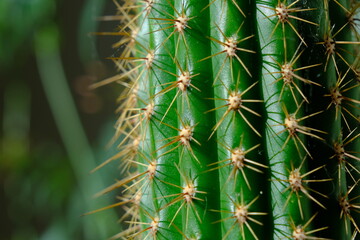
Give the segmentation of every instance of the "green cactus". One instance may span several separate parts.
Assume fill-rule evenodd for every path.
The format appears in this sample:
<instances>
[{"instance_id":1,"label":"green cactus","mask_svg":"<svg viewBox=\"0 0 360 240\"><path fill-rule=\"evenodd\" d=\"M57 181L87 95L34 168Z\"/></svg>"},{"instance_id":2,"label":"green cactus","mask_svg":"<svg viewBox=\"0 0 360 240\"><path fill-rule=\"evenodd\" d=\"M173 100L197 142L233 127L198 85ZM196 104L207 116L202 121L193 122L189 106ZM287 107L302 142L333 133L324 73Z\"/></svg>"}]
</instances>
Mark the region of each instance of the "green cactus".
<instances>
[{"instance_id":1,"label":"green cactus","mask_svg":"<svg viewBox=\"0 0 360 240\"><path fill-rule=\"evenodd\" d=\"M127 87L121 97L120 115L115 134L120 140L120 152L109 161L120 159L124 177L99 194L121 188L120 202L108 207L122 206L126 212L122 218L126 228L113 239L292 239L296 240L315 239L359 240L360 232L360 135L359 124L360 120L359 21L357 17L360 4L357 0L153 0L125 0L117 4L121 21L118 34L122 36L118 44L122 49L120 56L112 57L122 73L95 85L101 85L115 81Z\"/></svg>"}]
</instances>

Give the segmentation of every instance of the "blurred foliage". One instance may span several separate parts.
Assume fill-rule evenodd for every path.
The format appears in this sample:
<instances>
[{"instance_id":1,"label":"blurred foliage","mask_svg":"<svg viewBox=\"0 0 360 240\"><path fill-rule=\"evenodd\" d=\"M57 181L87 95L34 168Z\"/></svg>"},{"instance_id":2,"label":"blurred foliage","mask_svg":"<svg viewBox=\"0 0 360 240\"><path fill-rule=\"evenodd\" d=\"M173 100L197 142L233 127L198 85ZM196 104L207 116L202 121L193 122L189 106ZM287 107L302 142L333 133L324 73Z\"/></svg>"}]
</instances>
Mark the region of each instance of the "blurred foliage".
<instances>
[{"instance_id":1,"label":"blurred foliage","mask_svg":"<svg viewBox=\"0 0 360 240\"><path fill-rule=\"evenodd\" d=\"M0 0L0 240L30 240L34 239L57 240L105 239L120 231L113 210L88 216L80 217L84 213L111 203L115 198L115 193L95 200L91 196L113 182L118 170L112 166L90 175L88 171L114 153L115 145L111 152L104 147L111 138L113 133L112 124L114 120L115 99L117 88L113 88L91 92L87 89L88 84L111 73L98 58L96 40L89 37L89 33L95 31L99 24L94 19L103 12L105 0ZM58 90L56 98L64 104L61 108L51 103L53 95L50 89L60 83L65 87ZM62 110L73 109L64 115ZM111 51L110 43L105 51ZM45 86L46 80L50 87ZM70 141L76 139L75 144ZM65 97L67 101L60 100ZM110 106L109 101L114 101Z\"/></svg>"},{"instance_id":2,"label":"blurred foliage","mask_svg":"<svg viewBox=\"0 0 360 240\"><path fill-rule=\"evenodd\" d=\"M52 0L0 0L0 35L1 33L0 42L1 49L0 60L0 65L8 67L16 62L15 53L21 50L23 55L25 51L31 51L31 46L34 33L35 35L36 30L47 24L50 19L54 16L56 2Z\"/></svg>"},{"instance_id":3,"label":"blurred foliage","mask_svg":"<svg viewBox=\"0 0 360 240\"><path fill-rule=\"evenodd\" d=\"M70 196L72 195L74 179L73 174L67 160L62 158L66 156L54 145L46 145L42 146L38 146L37 152L31 156L27 156L26 162L23 166L13 170L5 180L4 186L6 202L8 203L6 211L10 219L10 227L7 231L11 230L11 239L36 239L52 225L57 222L59 217L64 218L71 202ZM75 234L74 229L66 228L63 234L70 236Z\"/></svg>"}]
</instances>

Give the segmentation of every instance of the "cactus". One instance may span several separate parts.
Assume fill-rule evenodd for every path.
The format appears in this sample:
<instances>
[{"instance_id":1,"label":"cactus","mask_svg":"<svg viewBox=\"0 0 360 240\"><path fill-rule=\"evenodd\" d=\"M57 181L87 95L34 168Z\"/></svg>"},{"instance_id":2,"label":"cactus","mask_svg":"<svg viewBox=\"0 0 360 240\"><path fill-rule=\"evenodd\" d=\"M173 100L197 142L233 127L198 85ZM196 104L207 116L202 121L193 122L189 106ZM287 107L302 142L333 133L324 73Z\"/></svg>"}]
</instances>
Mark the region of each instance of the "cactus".
<instances>
[{"instance_id":1,"label":"cactus","mask_svg":"<svg viewBox=\"0 0 360 240\"><path fill-rule=\"evenodd\" d=\"M360 235L360 162L360 137L359 38L358 13L360 2L353 0L176 0L126 0L116 4L121 21L117 34L122 37L118 45L122 50L120 55L112 58L122 73L94 85L118 82L126 87L120 98L119 118L116 128L116 136L119 140L119 153L106 162L120 159L123 178L103 191L99 195L121 188L119 202L109 207L121 206L126 210L122 218L125 228L114 239L315 239L358 239Z\"/></svg>"}]
</instances>

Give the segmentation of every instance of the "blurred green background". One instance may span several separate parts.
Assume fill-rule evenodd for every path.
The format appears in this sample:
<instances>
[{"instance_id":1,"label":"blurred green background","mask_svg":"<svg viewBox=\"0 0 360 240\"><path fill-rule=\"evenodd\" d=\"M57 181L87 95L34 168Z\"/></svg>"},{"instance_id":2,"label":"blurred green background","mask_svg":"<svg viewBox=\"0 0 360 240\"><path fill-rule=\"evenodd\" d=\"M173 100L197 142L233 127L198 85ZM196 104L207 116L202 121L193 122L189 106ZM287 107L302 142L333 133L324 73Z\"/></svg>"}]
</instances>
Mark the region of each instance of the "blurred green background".
<instances>
[{"instance_id":1,"label":"blurred green background","mask_svg":"<svg viewBox=\"0 0 360 240\"><path fill-rule=\"evenodd\" d=\"M81 214L115 203L116 192L94 199L95 194L111 184L119 177L116 162L109 165L90 175L91 170L116 152L116 144L107 146L114 133L116 99L121 89L117 84L93 90L88 89L90 84L115 74L114 64L105 58L115 55L115 50L111 47L118 39L108 36L97 36L90 33L102 31L108 32L116 29L117 22L98 21L99 16L114 15L117 9L112 1L104 0L0 0L0 240L42 239L46 240L79 239L107 239L121 230L117 221L119 213L117 208L85 216Z\"/></svg>"}]
</instances>

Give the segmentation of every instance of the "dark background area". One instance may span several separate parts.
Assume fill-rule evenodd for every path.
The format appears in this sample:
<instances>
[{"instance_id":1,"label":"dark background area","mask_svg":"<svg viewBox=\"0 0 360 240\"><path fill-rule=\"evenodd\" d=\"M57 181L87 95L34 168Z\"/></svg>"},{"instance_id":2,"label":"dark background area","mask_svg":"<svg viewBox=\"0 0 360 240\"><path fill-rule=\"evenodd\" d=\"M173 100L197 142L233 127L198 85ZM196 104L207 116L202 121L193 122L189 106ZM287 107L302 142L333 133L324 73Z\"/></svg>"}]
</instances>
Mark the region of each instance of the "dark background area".
<instances>
[{"instance_id":1,"label":"dark background area","mask_svg":"<svg viewBox=\"0 0 360 240\"><path fill-rule=\"evenodd\" d=\"M115 55L116 51L111 45L118 41L117 37L99 36L91 33L116 31L117 21L97 21L98 16L113 15L117 12L113 1L96 0L0 0L0 236L0 240L65 239L106 239L119 232L121 228L117 221L119 214L116 208L85 216L81 216L87 212L112 204L116 199L116 192L95 199L95 194L111 184L117 179L119 170L116 163L112 163L94 173L89 172L116 152L116 144L108 145L114 133L116 99L122 88L116 84L91 90L89 85L116 74L114 63L104 58Z\"/></svg>"}]
</instances>

